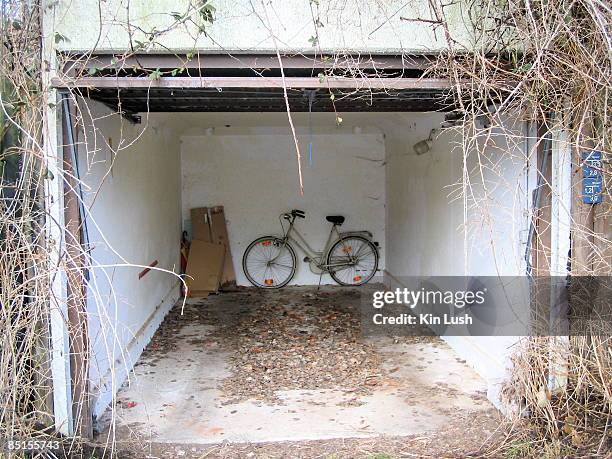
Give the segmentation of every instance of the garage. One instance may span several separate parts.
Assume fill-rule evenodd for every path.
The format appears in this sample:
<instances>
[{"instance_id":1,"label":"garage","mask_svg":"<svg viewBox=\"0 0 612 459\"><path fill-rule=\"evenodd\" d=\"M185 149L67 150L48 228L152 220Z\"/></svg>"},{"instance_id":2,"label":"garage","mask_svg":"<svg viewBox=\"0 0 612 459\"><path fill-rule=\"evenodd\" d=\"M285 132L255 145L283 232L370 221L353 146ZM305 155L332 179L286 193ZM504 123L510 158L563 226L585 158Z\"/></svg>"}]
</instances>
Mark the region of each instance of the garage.
<instances>
[{"instance_id":1,"label":"garage","mask_svg":"<svg viewBox=\"0 0 612 459\"><path fill-rule=\"evenodd\" d=\"M609 7L602 1L539 3L491 2L484 8L471 2L334 0L190 0L141 2L97 0L39 2L3 0L0 114L0 256L2 449L10 456L91 457L352 457L600 456L609 451L610 369L607 274L610 266L609 94ZM487 277L499 280L500 288L490 293Z\"/></svg>"},{"instance_id":2,"label":"garage","mask_svg":"<svg viewBox=\"0 0 612 459\"><path fill-rule=\"evenodd\" d=\"M485 183L501 171L508 182L521 184L520 189L497 188L494 194L501 210L484 221L479 206L467 210L459 186L468 161L481 161L463 154L458 133L441 127L452 126L448 84L441 80L416 78L407 70L405 78L361 79L304 76L303 61L282 70L295 76L252 77L233 68L232 76L198 77L153 80L136 76L81 77L69 85L56 80L58 89L71 91L64 99L64 149L71 154L84 204L81 237L87 247L92 267L86 281L87 303L88 376L82 399L87 400L95 431L130 442L137 438L156 445L194 444L196 449L221 442L257 444L354 438L449 436L449 419L473 421L487 436L493 433L512 337L436 337L427 332L399 340L374 339L362 334L358 305L371 291L401 287L406 276L517 274L524 270L523 243L506 221L512 217L521 228L529 228L524 212L530 181L524 143L491 145L506 152L481 179ZM323 251L331 231L364 235L376 245L379 256L370 282L363 287L341 287L296 245L296 270L287 287L279 290L255 289L244 272L242 259L250 243L262 235L282 236L292 220L310 250ZM182 301L181 241L194 241L193 209L222 208L235 284L209 295L194 295ZM406 63L383 57L390 71ZM480 183L474 181L470 190L478 196ZM459 445L467 451L478 445Z\"/></svg>"}]
</instances>

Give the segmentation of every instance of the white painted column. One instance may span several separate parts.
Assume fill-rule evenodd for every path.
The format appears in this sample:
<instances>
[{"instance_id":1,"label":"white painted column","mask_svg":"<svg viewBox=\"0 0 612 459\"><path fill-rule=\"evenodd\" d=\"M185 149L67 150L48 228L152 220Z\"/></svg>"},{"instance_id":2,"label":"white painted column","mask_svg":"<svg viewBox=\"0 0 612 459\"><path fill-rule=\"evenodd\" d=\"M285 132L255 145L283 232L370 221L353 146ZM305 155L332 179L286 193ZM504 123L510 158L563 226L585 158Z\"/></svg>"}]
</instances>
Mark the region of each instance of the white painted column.
<instances>
[{"instance_id":1,"label":"white painted column","mask_svg":"<svg viewBox=\"0 0 612 459\"><path fill-rule=\"evenodd\" d=\"M49 259L49 305L51 365L53 392L53 416L56 430L63 435L72 436L74 432L73 427L69 337L67 309L67 282L62 259L64 216L64 189L62 163L62 155L59 147L61 139L61 122L58 115L60 106L57 91L51 88L50 80L55 75L57 66L54 44L54 19L55 7L43 7L42 40L43 71L42 75L43 93L47 96L43 108L43 153L48 173L45 181L46 231Z\"/></svg>"},{"instance_id":2,"label":"white painted column","mask_svg":"<svg viewBox=\"0 0 612 459\"><path fill-rule=\"evenodd\" d=\"M551 278L550 305L551 347L550 351L551 365L548 381L549 391L558 390L566 385L568 367L566 350L569 346L569 337L564 334L569 332L567 286L565 277L569 274L568 267L570 244L572 185L571 175L572 161L572 151L568 139L567 131L561 126L553 131L552 138L552 185L551 220L551 261L550 270Z\"/></svg>"},{"instance_id":3,"label":"white painted column","mask_svg":"<svg viewBox=\"0 0 612 459\"><path fill-rule=\"evenodd\" d=\"M568 272L568 265L570 245L571 211L572 193L571 169L572 165L571 146L568 141L567 130L554 130L552 140L552 193L551 216L551 276L566 276Z\"/></svg>"}]
</instances>

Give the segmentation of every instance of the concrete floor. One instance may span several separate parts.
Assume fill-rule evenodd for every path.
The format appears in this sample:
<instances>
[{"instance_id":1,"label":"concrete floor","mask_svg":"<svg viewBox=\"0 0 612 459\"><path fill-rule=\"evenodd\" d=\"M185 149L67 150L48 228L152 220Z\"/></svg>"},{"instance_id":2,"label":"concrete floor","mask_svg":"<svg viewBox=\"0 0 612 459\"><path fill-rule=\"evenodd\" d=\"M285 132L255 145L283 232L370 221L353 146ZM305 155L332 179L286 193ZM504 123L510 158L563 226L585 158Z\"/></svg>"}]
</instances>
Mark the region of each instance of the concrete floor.
<instances>
[{"instance_id":1,"label":"concrete floor","mask_svg":"<svg viewBox=\"0 0 612 459\"><path fill-rule=\"evenodd\" d=\"M366 395L345 387L310 390L291 389L278 391L278 402L256 400L228 401L221 392L221 384L230 374L230 360L233 351L217 340L209 341L205 338L215 331L215 326L185 321L172 337L172 348L162 353L148 352L137 365L129 386L119 391L119 407L116 412L120 431L136 432L151 441L160 443L209 444L223 442L261 442L363 437L417 435L444 429L454 414L479 413L494 410L485 397L485 383L475 372L458 359L451 349L437 338L398 340L383 337L367 338L381 357L383 378ZM217 305L227 309L234 293L208 297L199 307L213 308ZM305 292L317 296L316 289L293 287L298 302ZM278 293L264 292L272 297Z\"/></svg>"}]
</instances>

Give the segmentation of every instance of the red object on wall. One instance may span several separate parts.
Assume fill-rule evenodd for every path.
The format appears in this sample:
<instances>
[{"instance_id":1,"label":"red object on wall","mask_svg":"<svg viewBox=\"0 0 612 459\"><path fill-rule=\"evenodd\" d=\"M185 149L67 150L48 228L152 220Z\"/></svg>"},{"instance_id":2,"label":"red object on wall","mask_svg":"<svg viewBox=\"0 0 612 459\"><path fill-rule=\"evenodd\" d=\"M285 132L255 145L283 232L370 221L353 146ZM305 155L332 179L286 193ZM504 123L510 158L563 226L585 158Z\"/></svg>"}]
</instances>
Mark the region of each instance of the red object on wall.
<instances>
[{"instance_id":1,"label":"red object on wall","mask_svg":"<svg viewBox=\"0 0 612 459\"><path fill-rule=\"evenodd\" d=\"M148 268L146 268L139 273L138 277L139 281L143 277L149 272L152 270L150 268L157 266L158 262L158 260L155 260L150 264Z\"/></svg>"}]
</instances>

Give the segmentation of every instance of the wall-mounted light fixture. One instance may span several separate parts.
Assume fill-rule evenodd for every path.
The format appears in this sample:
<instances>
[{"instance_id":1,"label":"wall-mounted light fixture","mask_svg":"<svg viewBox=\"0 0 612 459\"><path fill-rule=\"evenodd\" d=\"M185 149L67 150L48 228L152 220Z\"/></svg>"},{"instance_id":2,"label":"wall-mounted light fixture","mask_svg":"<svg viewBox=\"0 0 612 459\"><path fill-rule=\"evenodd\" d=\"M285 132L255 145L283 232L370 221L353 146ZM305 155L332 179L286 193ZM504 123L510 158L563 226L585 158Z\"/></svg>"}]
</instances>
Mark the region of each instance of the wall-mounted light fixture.
<instances>
[{"instance_id":1,"label":"wall-mounted light fixture","mask_svg":"<svg viewBox=\"0 0 612 459\"><path fill-rule=\"evenodd\" d=\"M429 134L428 138L417 143L412 147L417 155L422 155L426 153L430 150L433 143L433 138L439 131L439 129L432 129Z\"/></svg>"}]
</instances>

